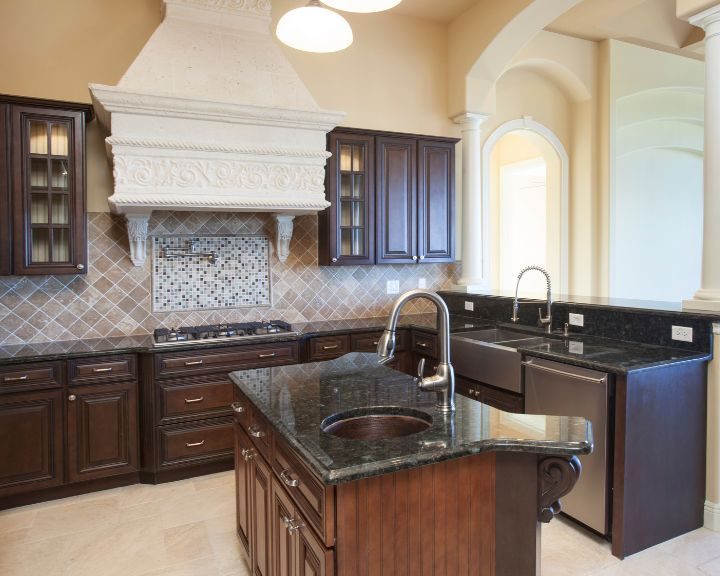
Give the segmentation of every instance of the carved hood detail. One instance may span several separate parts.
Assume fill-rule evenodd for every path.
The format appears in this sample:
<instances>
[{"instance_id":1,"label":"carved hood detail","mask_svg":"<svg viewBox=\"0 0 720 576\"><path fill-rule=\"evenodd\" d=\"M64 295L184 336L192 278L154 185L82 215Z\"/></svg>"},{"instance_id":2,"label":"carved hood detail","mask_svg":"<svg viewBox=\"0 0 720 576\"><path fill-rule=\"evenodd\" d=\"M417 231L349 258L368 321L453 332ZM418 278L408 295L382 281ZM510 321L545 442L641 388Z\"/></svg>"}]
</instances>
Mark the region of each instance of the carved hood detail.
<instances>
[{"instance_id":1,"label":"carved hood detail","mask_svg":"<svg viewBox=\"0 0 720 576\"><path fill-rule=\"evenodd\" d=\"M227 212L274 212L278 223L278 256L283 260L287 257L293 216L325 210L324 169L327 158L325 135L343 120L344 113L320 109L270 34L270 0L164 0L165 18L116 86L89 85L98 118L111 135L106 139L108 154L113 161L114 191L108 200L112 211L127 216L133 264L142 266L145 260L147 222L153 210L197 210Z\"/></svg>"}]
</instances>

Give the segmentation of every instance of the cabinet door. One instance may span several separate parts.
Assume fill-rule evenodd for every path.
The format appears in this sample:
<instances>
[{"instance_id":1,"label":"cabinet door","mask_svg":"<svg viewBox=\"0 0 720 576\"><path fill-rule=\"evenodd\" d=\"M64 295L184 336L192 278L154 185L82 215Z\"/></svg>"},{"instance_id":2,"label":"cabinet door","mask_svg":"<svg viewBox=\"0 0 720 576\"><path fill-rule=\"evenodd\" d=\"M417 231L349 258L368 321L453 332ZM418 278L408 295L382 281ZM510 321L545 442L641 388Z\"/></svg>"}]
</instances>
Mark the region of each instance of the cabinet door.
<instances>
[{"instance_id":1,"label":"cabinet door","mask_svg":"<svg viewBox=\"0 0 720 576\"><path fill-rule=\"evenodd\" d=\"M62 421L62 394L59 390L0 395L0 477L0 495L4 496L28 490L33 490L58 486L63 482Z\"/></svg>"},{"instance_id":2,"label":"cabinet door","mask_svg":"<svg viewBox=\"0 0 720 576\"><path fill-rule=\"evenodd\" d=\"M272 553L271 544L271 514L272 474L271 470L260 455L256 455L253 459L252 488L252 519L250 532L251 552L251 571L253 576L270 576L271 572Z\"/></svg>"},{"instance_id":3,"label":"cabinet door","mask_svg":"<svg viewBox=\"0 0 720 576\"><path fill-rule=\"evenodd\" d=\"M290 529L295 521L295 508L290 498L283 488L277 481L273 480L271 517L272 529L272 542L273 576L295 576L297 560L296 555L295 537Z\"/></svg>"},{"instance_id":4,"label":"cabinet door","mask_svg":"<svg viewBox=\"0 0 720 576\"><path fill-rule=\"evenodd\" d=\"M131 382L79 387L71 387L68 392L67 411L68 475L71 482L80 481L132 472L137 469L137 383Z\"/></svg>"},{"instance_id":5,"label":"cabinet door","mask_svg":"<svg viewBox=\"0 0 720 576\"><path fill-rule=\"evenodd\" d=\"M11 242L12 237L11 228L11 211L9 187L9 171L8 148L7 144L9 135L8 129L9 125L8 120L9 106L5 104L0 104L0 275L7 275L11 274Z\"/></svg>"},{"instance_id":6,"label":"cabinet door","mask_svg":"<svg viewBox=\"0 0 720 576\"><path fill-rule=\"evenodd\" d=\"M455 227L454 192L454 143L428 140L420 140L418 144L418 241L420 261L449 262L454 260Z\"/></svg>"},{"instance_id":7,"label":"cabinet door","mask_svg":"<svg viewBox=\"0 0 720 576\"><path fill-rule=\"evenodd\" d=\"M13 160L12 189L14 211L14 273L19 274L77 274L86 272L86 236L84 164L84 114L78 111L63 111L18 105L11 108L12 124L12 156Z\"/></svg>"},{"instance_id":8,"label":"cabinet door","mask_svg":"<svg viewBox=\"0 0 720 576\"><path fill-rule=\"evenodd\" d=\"M236 484L236 519L238 538L250 557L250 551L251 505L251 494L252 446L250 440L243 431L240 421L235 422L235 462Z\"/></svg>"},{"instance_id":9,"label":"cabinet door","mask_svg":"<svg viewBox=\"0 0 720 576\"><path fill-rule=\"evenodd\" d=\"M332 155L328 162L326 177L326 196L331 206L321 213L319 219L319 265L353 265L374 263L374 233L375 197L373 185L374 137L352 134L335 131L329 135L329 150Z\"/></svg>"},{"instance_id":10,"label":"cabinet door","mask_svg":"<svg viewBox=\"0 0 720 576\"><path fill-rule=\"evenodd\" d=\"M377 137L376 142L377 157L376 168L377 221L376 223L377 263L409 263L416 262L418 257L417 236L417 208L416 159L417 141L412 138L388 137Z\"/></svg>"},{"instance_id":11,"label":"cabinet door","mask_svg":"<svg viewBox=\"0 0 720 576\"><path fill-rule=\"evenodd\" d=\"M296 524L300 526L297 535L297 555L297 563L295 576L332 576L334 573L334 565L333 550L325 548L313 531L304 520L301 514L296 517Z\"/></svg>"}]
</instances>

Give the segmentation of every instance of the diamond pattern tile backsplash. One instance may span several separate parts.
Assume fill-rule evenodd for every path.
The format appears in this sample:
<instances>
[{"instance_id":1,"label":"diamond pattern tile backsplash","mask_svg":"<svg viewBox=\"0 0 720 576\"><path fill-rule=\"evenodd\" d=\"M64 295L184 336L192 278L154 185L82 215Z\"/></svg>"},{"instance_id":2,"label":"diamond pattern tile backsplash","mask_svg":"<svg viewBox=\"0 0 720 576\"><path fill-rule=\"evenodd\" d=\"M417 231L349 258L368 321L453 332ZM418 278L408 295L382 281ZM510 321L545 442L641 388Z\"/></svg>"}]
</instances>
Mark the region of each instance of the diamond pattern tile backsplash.
<instances>
[{"instance_id":1,"label":"diamond pattern tile backsplash","mask_svg":"<svg viewBox=\"0 0 720 576\"><path fill-rule=\"evenodd\" d=\"M87 274L78 276L0 277L0 344L18 344L151 333L154 328L226 322L256 321L262 319L282 319L291 323L298 322L370 317L387 315L396 296L386 294L386 281L399 279L401 292L417 287L419 278L425 278L429 289L449 288L456 280L460 267L453 264L396 265L344 267L319 267L317 263L317 216L301 216L294 218L295 229L288 259L280 264L269 245L271 306L258 306L176 311L153 311L152 278L152 258L148 258L143 267L134 267L129 260L127 236L123 219L108 213L88 214L89 266ZM224 214L193 212L155 212L148 228L151 236L195 237L272 236L273 228L270 216L263 214ZM432 304L416 299L405 308L408 313L432 311Z\"/></svg>"},{"instance_id":2,"label":"diamond pattern tile backsplash","mask_svg":"<svg viewBox=\"0 0 720 576\"><path fill-rule=\"evenodd\" d=\"M219 309L224 308L270 306L271 300L270 288L269 239L264 236L161 236L153 238L152 290L153 312L162 312ZM183 255L188 252L212 254L212 257Z\"/></svg>"}]
</instances>

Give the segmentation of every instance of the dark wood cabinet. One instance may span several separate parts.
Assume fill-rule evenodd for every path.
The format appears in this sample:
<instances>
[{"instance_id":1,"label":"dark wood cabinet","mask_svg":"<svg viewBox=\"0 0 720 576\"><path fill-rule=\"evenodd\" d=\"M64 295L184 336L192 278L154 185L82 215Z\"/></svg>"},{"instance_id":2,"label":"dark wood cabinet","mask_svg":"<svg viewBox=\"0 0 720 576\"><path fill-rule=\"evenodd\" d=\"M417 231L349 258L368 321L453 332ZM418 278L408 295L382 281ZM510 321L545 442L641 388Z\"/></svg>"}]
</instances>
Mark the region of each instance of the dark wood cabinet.
<instances>
[{"instance_id":1,"label":"dark wood cabinet","mask_svg":"<svg viewBox=\"0 0 720 576\"><path fill-rule=\"evenodd\" d=\"M71 482L81 481L136 471L138 458L137 406L137 385L134 380L127 382L71 387L69 391L67 407L68 477Z\"/></svg>"},{"instance_id":2,"label":"dark wood cabinet","mask_svg":"<svg viewBox=\"0 0 720 576\"><path fill-rule=\"evenodd\" d=\"M85 172L85 123L93 117L90 105L4 96L0 96L0 172L3 181L0 190L0 273L24 275L41 274L81 274L87 271L87 252Z\"/></svg>"},{"instance_id":3,"label":"dark wood cabinet","mask_svg":"<svg viewBox=\"0 0 720 576\"><path fill-rule=\"evenodd\" d=\"M250 498L252 475L252 446L248 437L240 430L241 424L237 421L235 433L235 465L236 487L236 515L237 533L240 541L249 557L250 553L249 537L251 526L251 502Z\"/></svg>"},{"instance_id":4,"label":"dark wood cabinet","mask_svg":"<svg viewBox=\"0 0 720 576\"><path fill-rule=\"evenodd\" d=\"M326 175L326 195L331 206L319 215L319 265L340 265L445 262L453 261L455 244L454 176L455 164L454 149L457 139L344 128L338 128L328 135L328 148L333 156L329 159Z\"/></svg>"},{"instance_id":5,"label":"dark wood cabinet","mask_svg":"<svg viewBox=\"0 0 720 576\"><path fill-rule=\"evenodd\" d=\"M62 394L61 390L45 390L0 396L0 475L0 496L10 495L31 489L42 489L58 486L63 483L63 437Z\"/></svg>"},{"instance_id":6,"label":"dark wood cabinet","mask_svg":"<svg viewBox=\"0 0 720 576\"><path fill-rule=\"evenodd\" d=\"M272 538L271 530L272 526L271 514L272 500L272 471L263 458L256 455L253 459L253 466L251 476L251 493L252 501L251 524L251 573L256 576L271 576L271 563L273 559L271 542Z\"/></svg>"},{"instance_id":7,"label":"dark wood cabinet","mask_svg":"<svg viewBox=\"0 0 720 576\"><path fill-rule=\"evenodd\" d=\"M492 407L506 412L519 413L524 413L524 396L507 391L498 389L470 379L465 378L456 374L456 393L457 393Z\"/></svg>"},{"instance_id":8,"label":"dark wood cabinet","mask_svg":"<svg viewBox=\"0 0 720 576\"><path fill-rule=\"evenodd\" d=\"M412 263L418 261L417 230L417 192L416 169L417 139L397 137L377 137L377 169L376 178L377 222L376 231L377 245L376 264L404 263Z\"/></svg>"}]
</instances>

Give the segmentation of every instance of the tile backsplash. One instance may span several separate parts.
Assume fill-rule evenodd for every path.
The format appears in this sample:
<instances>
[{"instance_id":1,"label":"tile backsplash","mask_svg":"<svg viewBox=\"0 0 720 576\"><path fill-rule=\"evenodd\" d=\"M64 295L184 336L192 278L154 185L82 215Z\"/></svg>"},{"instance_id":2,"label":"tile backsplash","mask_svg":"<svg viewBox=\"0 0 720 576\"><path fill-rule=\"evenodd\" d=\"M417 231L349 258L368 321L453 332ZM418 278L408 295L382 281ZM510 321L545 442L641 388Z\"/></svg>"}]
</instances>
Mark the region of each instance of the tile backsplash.
<instances>
[{"instance_id":1,"label":"tile backsplash","mask_svg":"<svg viewBox=\"0 0 720 576\"><path fill-rule=\"evenodd\" d=\"M0 277L0 344L18 344L151 333L154 328L226 322L256 321L262 319L282 319L291 323L330 319L357 318L387 315L396 296L386 294L387 280L399 280L401 292L417 287L420 278L425 278L428 289L448 289L456 280L460 267L455 264L433 264L333 267L319 267L317 263L317 216L301 216L294 218L295 229L288 259L280 263L269 246L271 306L259 306L165 312L153 311L152 276L152 257L141 267L133 267L128 256L127 236L123 219L108 213L92 213L88 215L89 265L87 274L75 276L48 276ZM150 222L148 235L181 237L222 236L263 236L272 238L273 228L270 216L265 214L228 214L193 212L155 212ZM407 313L431 311L432 305L422 300L413 300L404 308Z\"/></svg>"},{"instance_id":2,"label":"tile backsplash","mask_svg":"<svg viewBox=\"0 0 720 576\"><path fill-rule=\"evenodd\" d=\"M270 244L267 236L155 236L152 241L152 290L153 312L185 311L243 307L269 307L271 303L270 282ZM187 255L187 251L214 255L212 260L205 256Z\"/></svg>"}]
</instances>

